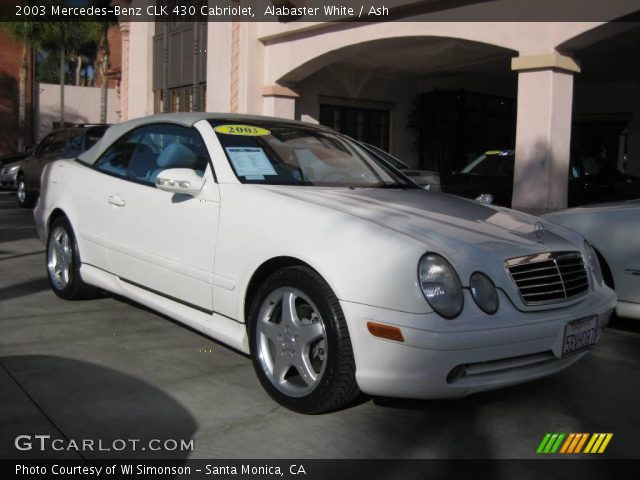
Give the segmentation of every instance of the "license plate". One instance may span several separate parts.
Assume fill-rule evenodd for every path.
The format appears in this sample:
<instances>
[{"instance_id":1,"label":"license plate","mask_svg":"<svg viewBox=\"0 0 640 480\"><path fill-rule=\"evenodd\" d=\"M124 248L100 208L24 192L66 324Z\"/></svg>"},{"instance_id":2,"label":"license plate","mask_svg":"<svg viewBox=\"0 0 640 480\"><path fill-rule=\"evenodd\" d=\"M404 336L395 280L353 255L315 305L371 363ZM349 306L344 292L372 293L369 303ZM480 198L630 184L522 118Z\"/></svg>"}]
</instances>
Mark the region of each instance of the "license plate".
<instances>
[{"instance_id":1,"label":"license plate","mask_svg":"<svg viewBox=\"0 0 640 480\"><path fill-rule=\"evenodd\" d=\"M566 325L563 343L562 354L563 357L578 353L591 347L595 344L596 340L597 317L590 317L571 321Z\"/></svg>"}]
</instances>

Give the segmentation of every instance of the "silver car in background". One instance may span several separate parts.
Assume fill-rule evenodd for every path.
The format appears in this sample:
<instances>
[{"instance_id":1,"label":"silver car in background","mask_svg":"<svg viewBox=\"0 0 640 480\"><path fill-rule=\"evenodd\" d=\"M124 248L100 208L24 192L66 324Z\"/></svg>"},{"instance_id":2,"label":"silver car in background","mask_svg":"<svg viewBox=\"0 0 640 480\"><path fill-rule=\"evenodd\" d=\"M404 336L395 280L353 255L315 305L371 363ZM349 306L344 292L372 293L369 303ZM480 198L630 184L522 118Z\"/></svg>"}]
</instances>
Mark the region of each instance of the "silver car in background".
<instances>
[{"instance_id":1,"label":"silver car in background","mask_svg":"<svg viewBox=\"0 0 640 480\"><path fill-rule=\"evenodd\" d=\"M31 151L31 147L29 147L23 152L21 152L0 156L0 188L5 189L15 190L17 186L17 178L20 165L20 161L29 155Z\"/></svg>"}]
</instances>

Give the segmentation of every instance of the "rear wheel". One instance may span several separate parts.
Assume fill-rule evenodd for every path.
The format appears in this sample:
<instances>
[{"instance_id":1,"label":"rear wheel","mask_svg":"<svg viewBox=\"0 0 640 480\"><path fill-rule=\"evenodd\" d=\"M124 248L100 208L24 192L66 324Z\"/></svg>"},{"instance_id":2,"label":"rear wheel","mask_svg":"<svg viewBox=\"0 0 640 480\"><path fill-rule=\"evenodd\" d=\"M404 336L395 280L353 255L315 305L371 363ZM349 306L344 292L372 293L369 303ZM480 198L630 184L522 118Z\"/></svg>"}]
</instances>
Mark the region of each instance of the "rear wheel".
<instances>
[{"instance_id":1,"label":"rear wheel","mask_svg":"<svg viewBox=\"0 0 640 480\"><path fill-rule=\"evenodd\" d=\"M81 264L76 240L68 220L64 217L59 217L53 221L50 227L47 244L46 259L47 272L50 285L55 294L62 298L70 300L94 298L98 292L96 288L83 282L79 272Z\"/></svg>"},{"instance_id":2,"label":"rear wheel","mask_svg":"<svg viewBox=\"0 0 640 480\"><path fill-rule=\"evenodd\" d=\"M18 205L22 208L33 208L35 201L35 197L29 189L24 175L20 174L17 179L17 190L16 192Z\"/></svg>"},{"instance_id":3,"label":"rear wheel","mask_svg":"<svg viewBox=\"0 0 640 480\"><path fill-rule=\"evenodd\" d=\"M277 402L290 409L303 413L314 414L339 409L354 400L360 393L355 378L355 365L350 338L342 310L334 293L325 281L313 270L303 267L289 267L272 274L259 289L252 303L249 318L250 346L254 368L264 388Z\"/></svg>"}]
</instances>

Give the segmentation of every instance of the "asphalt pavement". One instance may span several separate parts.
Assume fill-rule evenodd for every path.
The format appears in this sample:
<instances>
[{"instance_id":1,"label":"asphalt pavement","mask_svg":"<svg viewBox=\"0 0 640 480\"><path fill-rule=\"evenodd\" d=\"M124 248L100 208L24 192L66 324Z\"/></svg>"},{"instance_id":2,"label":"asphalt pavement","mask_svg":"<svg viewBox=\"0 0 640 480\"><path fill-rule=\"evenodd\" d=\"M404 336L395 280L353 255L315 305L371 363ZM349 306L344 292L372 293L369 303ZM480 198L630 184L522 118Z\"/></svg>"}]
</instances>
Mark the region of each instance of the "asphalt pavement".
<instances>
[{"instance_id":1,"label":"asphalt pavement","mask_svg":"<svg viewBox=\"0 0 640 480\"><path fill-rule=\"evenodd\" d=\"M546 432L613 432L605 457L639 458L640 390L640 337L636 330L608 329L594 351L570 369L548 378L515 387L454 400L420 401L369 399L343 411L317 416L303 416L276 405L261 388L248 358L135 303L108 295L96 300L72 302L59 299L50 291L45 272L44 246L37 238L30 210L17 209L13 193L0 192L0 459L39 457L96 458L333 458L398 458L535 458L537 446ZM103 451L40 450L38 435L71 440L91 439L102 442ZM149 448L153 438L163 442L160 452ZM128 441L125 450L114 450L120 440ZM182 442L194 448L172 448Z\"/></svg>"}]
</instances>

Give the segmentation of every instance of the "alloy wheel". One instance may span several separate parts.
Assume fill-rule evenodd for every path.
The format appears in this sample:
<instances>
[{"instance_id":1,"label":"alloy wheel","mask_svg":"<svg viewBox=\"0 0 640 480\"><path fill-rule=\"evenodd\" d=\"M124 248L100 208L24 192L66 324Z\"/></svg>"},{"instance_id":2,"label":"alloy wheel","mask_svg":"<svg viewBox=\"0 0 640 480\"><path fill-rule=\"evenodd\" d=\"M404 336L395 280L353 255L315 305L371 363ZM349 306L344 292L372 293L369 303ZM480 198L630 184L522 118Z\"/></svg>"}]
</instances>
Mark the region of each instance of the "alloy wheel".
<instances>
[{"instance_id":1,"label":"alloy wheel","mask_svg":"<svg viewBox=\"0 0 640 480\"><path fill-rule=\"evenodd\" d=\"M47 270L52 282L56 289L61 290L65 289L69 283L73 261L73 252L69 235L67 231L61 225L55 228L50 236L47 252Z\"/></svg>"},{"instance_id":2,"label":"alloy wheel","mask_svg":"<svg viewBox=\"0 0 640 480\"><path fill-rule=\"evenodd\" d=\"M260 365L268 378L277 390L290 397L303 397L312 392L321 381L327 364L327 338L323 321L316 306L303 292L291 287L283 287L275 290L266 297L260 308L256 331L258 350Z\"/></svg>"}]
</instances>

